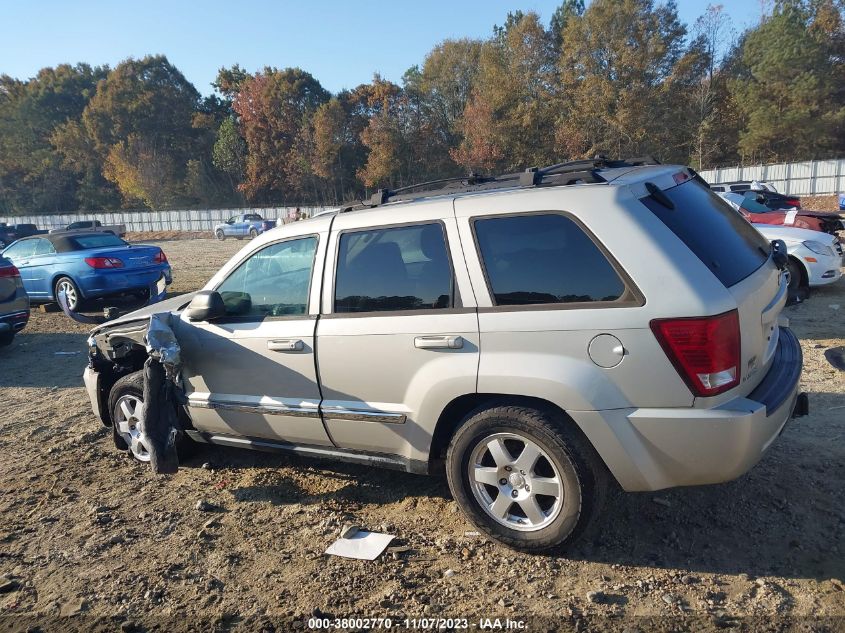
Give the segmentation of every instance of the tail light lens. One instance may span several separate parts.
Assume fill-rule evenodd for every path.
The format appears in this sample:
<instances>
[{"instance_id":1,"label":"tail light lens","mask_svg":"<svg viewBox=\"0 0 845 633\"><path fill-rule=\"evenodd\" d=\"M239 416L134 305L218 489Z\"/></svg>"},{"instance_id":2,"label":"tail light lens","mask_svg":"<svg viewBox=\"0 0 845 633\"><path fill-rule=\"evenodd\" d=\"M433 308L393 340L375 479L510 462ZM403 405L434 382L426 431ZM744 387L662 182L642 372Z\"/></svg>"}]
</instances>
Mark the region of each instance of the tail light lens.
<instances>
[{"instance_id":1,"label":"tail light lens","mask_svg":"<svg viewBox=\"0 0 845 633\"><path fill-rule=\"evenodd\" d=\"M19 277L20 273L18 269L14 266L8 266L0 268L0 278L10 278Z\"/></svg>"},{"instance_id":2,"label":"tail light lens","mask_svg":"<svg viewBox=\"0 0 845 633\"><path fill-rule=\"evenodd\" d=\"M665 319L658 319L651 322L651 328L665 352L695 396L713 396L724 392L738 385L740 380L740 335L738 313L736 309L713 317Z\"/></svg>"},{"instance_id":3,"label":"tail light lens","mask_svg":"<svg viewBox=\"0 0 845 633\"><path fill-rule=\"evenodd\" d=\"M103 257L89 257L84 260L86 264L96 269L106 269L123 268L123 263L119 258Z\"/></svg>"},{"instance_id":4,"label":"tail light lens","mask_svg":"<svg viewBox=\"0 0 845 633\"><path fill-rule=\"evenodd\" d=\"M153 261L158 264L163 264L168 262L167 258L163 251L159 250L157 254L154 257Z\"/></svg>"}]
</instances>

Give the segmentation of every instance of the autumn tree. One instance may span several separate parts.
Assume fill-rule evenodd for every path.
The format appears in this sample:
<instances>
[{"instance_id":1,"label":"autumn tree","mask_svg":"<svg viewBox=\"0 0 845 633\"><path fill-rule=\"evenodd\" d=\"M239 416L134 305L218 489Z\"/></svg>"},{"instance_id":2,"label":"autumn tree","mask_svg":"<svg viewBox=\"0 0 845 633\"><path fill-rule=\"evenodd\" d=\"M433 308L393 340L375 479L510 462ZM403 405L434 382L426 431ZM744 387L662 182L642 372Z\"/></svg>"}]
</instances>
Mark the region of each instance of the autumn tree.
<instances>
[{"instance_id":1,"label":"autumn tree","mask_svg":"<svg viewBox=\"0 0 845 633\"><path fill-rule=\"evenodd\" d=\"M361 141L368 151L366 162L356 173L366 187L387 186L396 186L400 181L402 175L403 155L407 148L403 137L404 117L407 101L400 86L383 79L376 73L372 83L360 86L355 91L359 102L368 114L368 122L360 135Z\"/></svg>"},{"instance_id":2,"label":"autumn tree","mask_svg":"<svg viewBox=\"0 0 845 633\"><path fill-rule=\"evenodd\" d=\"M79 195L85 201L80 172L63 161L53 142L53 135L68 122L77 120L93 95L98 81L105 76L108 68L93 68L85 64L70 65L65 64L52 68L44 68L33 78L25 83L6 76L0 77L0 207L8 210L55 212L74 210L80 203ZM100 178L99 187L104 184Z\"/></svg>"},{"instance_id":3,"label":"autumn tree","mask_svg":"<svg viewBox=\"0 0 845 633\"><path fill-rule=\"evenodd\" d=\"M187 165L195 150L197 134L193 125L193 118L199 103L199 93L164 56L149 56L139 60L129 59L116 66L98 86L96 93L82 114L82 123L103 163L103 175L118 187L126 205L143 204L155 209L176 203L183 197Z\"/></svg>"},{"instance_id":4,"label":"autumn tree","mask_svg":"<svg viewBox=\"0 0 845 633\"><path fill-rule=\"evenodd\" d=\"M664 123L653 116L662 94L662 84L670 77L683 54L685 30L679 21L673 5L654 6L652 0L595 0L581 16L574 16L569 19L563 34L562 52L558 62L560 78L560 107L556 130L556 144L564 156L589 157L602 153L618 156L634 155L647 151L660 150L652 140Z\"/></svg>"},{"instance_id":5,"label":"autumn tree","mask_svg":"<svg viewBox=\"0 0 845 633\"><path fill-rule=\"evenodd\" d=\"M296 178L302 166L293 151L303 125L307 124L318 107L329 99L329 94L312 75L298 68L277 69L267 67L264 71L244 80L234 101L234 109L239 119L240 129L248 150L244 181L240 187L249 200L267 202L283 200L294 193L299 187L291 184L289 178Z\"/></svg>"},{"instance_id":6,"label":"autumn tree","mask_svg":"<svg viewBox=\"0 0 845 633\"><path fill-rule=\"evenodd\" d=\"M454 160L468 169L492 170L497 169L511 170L551 162L553 158L552 144L554 116L553 99L556 89L551 41L537 14L517 12L509 15L505 26L494 28L494 36L483 45L480 52L478 74L461 120L462 141L451 153Z\"/></svg>"},{"instance_id":7,"label":"autumn tree","mask_svg":"<svg viewBox=\"0 0 845 633\"><path fill-rule=\"evenodd\" d=\"M842 47L843 25L841 9L829 0L806 2L795 0L776 3L773 13L744 38L741 55L749 76L731 81L731 91L745 119L745 126L739 138L739 150L744 160L758 162L787 161L810 157L818 159L836 157L842 152L845 126L845 107L843 87L845 64Z\"/></svg>"}]
</instances>

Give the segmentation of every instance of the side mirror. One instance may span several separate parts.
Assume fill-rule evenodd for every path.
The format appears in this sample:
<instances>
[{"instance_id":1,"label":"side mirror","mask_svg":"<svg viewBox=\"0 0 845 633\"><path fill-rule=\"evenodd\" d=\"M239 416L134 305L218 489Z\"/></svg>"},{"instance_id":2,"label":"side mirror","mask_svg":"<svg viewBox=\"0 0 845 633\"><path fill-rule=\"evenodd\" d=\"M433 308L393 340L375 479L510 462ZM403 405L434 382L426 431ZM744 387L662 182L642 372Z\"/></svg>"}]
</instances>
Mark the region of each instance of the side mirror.
<instances>
[{"instance_id":1,"label":"side mirror","mask_svg":"<svg viewBox=\"0 0 845 633\"><path fill-rule=\"evenodd\" d=\"M761 204L765 204L766 200L765 196L761 194L758 194L756 197L756 202L760 203Z\"/></svg>"},{"instance_id":2,"label":"side mirror","mask_svg":"<svg viewBox=\"0 0 845 633\"><path fill-rule=\"evenodd\" d=\"M772 249L772 259L778 269L783 270L786 266L788 262L788 257L786 244L783 240L778 239L771 241Z\"/></svg>"},{"instance_id":3,"label":"side mirror","mask_svg":"<svg viewBox=\"0 0 845 633\"><path fill-rule=\"evenodd\" d=\"M201 291L192 299L186 311L187 317L192 321L210 321L221 317L225 315L226 311L225 305L221 296L217 291Z\"/></svg>"}]
</instances>

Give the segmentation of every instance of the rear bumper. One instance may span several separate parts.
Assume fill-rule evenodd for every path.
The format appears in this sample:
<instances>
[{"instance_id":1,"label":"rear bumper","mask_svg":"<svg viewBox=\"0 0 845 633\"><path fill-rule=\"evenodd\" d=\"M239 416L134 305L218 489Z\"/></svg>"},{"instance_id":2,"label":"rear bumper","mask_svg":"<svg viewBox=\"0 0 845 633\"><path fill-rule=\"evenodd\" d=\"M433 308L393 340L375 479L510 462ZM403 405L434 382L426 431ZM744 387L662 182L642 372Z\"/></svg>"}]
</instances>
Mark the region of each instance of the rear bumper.
<instances>
[{"instance_id":1,"label":"rear bumper","mask_svg":"<svg viewBox=\"0 0 845 633\"><path fill-rule=\"evenodd\" d=\"M6 313L0 313L0 334L6 334L10 332L19 332L24 329L29 319L30 313L28 309Z\"/></svg>"},{"instance_id":2,"label":"rear bumper","mask_svg":"<svg viewBox=\"0 0 845 633\"><path fill-rule=\"evenodd\" d=\"M83 296L87 298L93 298L146 289L156 282L163 273L169 286L172 282L172 275L170 266L148 269L136 272L112 271L80 277L78 281Z\"/></svg>"},{"instance_id":3,"label":"rear bumper","mask_svg":"<svg viewBox=\"0 0 845 633\"><path fill-rule=\"evenodd\" d=\"M585 432L623 488L629 491L657 490L670 487L719 483L737 478L753 467L778 436L792 415L799 397L799 382L802 365L802 355L799 342L789 329L782 328L774 358L768 374L753 392L711 409L626 409L585 413L575 412L573 416ZM806 399L802 398L801 403L801 414L806 413Z\"/></svg>"}]
</instances>

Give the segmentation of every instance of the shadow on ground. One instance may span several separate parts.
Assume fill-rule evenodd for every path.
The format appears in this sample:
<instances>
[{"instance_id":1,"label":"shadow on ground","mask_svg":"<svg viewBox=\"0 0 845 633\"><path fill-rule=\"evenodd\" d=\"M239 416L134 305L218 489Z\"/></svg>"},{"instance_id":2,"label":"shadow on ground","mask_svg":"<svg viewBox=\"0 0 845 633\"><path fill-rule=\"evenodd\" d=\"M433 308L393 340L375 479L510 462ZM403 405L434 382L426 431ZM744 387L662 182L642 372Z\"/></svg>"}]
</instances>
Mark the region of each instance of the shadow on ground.
<instances>
[{"instance_id":1,"label":"shadow on ground","mask_svg":"<svg viewBox=\"0 0 845 633\"><path fill-rule=\"evenodd\" d=\"M831 408L845 407L844 394L812 394L819 413L792 422L756 468L738 480L724 484L635 494L613 493L595 535L565 552L552 552L553 556L599 563L684 570L689 572L824 579L845 579L845 558L837 548L845 539L845 503L841 482L845 480L845 461L836 441L826 443L824 434L840 432L822 419ZM272 470L272 483L231 489L234 502L269 502L275 505L323 503L329 501L357 504L389 504L409 498L451 498L444 476L427 477L348 464L325 462L300 457L210 446L184 465L190 469L209 461L224 479L227 470L289 467L307 477L309 472L339 484L330 491L314 495L303 490L295 481ZM805 440L807 434L831 448L825 451L814 450Z\"/></svg>"}]
</instances>

